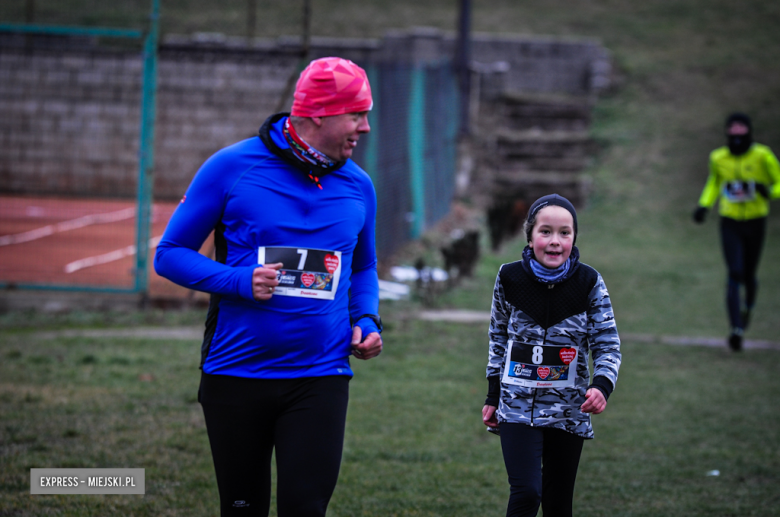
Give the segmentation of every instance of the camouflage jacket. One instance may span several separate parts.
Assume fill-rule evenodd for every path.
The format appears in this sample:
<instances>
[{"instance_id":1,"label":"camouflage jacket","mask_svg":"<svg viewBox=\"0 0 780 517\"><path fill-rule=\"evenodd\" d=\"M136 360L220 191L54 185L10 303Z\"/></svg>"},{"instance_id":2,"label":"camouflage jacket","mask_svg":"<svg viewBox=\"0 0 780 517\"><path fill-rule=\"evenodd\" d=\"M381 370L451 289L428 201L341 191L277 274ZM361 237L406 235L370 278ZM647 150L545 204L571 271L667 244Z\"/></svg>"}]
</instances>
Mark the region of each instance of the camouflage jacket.
<instances>
[{"instance_id":1,"label":"camouflage jacket","mask_svg":"<svg viewBox=\"0 0 780 517\"><path fill-rule=\"evenodd\" d=\"M489 337L490 342L487 377L500 376L501 385L497 416L499 422L521 423L533 426L559 428L586 438L594 438L590 415L580 411L590 380L587 355L592 354L594 377L603 376L614 389L621 360L620 343L608 292L600 274L590 266L575 261L571 273L558 284L540 283L523 261L501 265L494 289ZM509 362L506 355L511 342L513 349ZM570 386L544 387L569 382ZM574 363L570 368L566 360Z\"/></svg>"}]
</instances>

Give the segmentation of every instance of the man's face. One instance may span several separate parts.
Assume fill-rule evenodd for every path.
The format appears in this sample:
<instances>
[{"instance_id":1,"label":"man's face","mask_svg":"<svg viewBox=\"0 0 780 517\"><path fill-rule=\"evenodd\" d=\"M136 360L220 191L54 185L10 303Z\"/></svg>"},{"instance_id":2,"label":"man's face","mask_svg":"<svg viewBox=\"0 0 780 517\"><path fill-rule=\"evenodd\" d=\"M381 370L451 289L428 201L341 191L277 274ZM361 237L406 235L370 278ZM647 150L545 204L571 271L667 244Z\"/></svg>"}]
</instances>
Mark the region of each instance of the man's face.
<instances>
[{"instance_id":1,"label":"man's face","mask_svg":"<svg viewBox=\"0 0 780 517\"><path fill-rule=\"evenodd\" d=\"M367 117L369 112L365 112L352 113L325 117L321 117L321 124L317 133L317 144L310 142L314 147L336 161L343 161L351 157L361 134L371 132Z\"/></svg>"}]
</instances>

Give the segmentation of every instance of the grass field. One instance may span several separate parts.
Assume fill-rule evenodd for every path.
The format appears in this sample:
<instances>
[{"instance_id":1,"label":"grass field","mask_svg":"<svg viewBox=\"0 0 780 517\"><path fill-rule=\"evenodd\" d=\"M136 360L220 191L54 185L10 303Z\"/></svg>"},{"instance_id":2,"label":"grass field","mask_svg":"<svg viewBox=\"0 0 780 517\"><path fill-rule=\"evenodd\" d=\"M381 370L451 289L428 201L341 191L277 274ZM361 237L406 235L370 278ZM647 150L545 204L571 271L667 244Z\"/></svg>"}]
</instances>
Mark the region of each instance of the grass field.
<instances>
[{"instance_id":1,"label":"grass field","mask_svg":"<svg viewBox=\"0 0 780 517\"><path fill-rule=\"evenodd\" d=\"M0 515L92 515L185 516L216 515L217 493L202 414L196 401L198 342L111 337L109 326L103 338L56 337L56 333L12 330L5 321L0 354ZM575 498L577 516L733 515L777 515L779 471L780 415L775 406L780 380L775 373L778 351L753 351L735 356L725 350L625 343L620 383L605 414L594 418L597 440L586 442ZM450 515L467 516L502 515L508 491L497 439L484 431L479 417L486 387L483 379L486 350L484 325L457 325L393 318L385 334L386 349L380 359L355 365L343 466L329 514L337 516ZM29 496L29 469L35 467L129 467L146 468L146 496ZM172 325L188 321L184 315L178 321L157 315ZM71 319L68 326L83 327L83 322ZM720 477L706 475L719 469Z\"/></svg>"},{"instance_id":2,"label":"grass field","mask_svg":"<svg viewBox=\"0 0 780 517\"><path fill-rule=\"evenodd\" d=\"M706 177L706 153L722 143L722 119L735 108L753 114L756 139L780 152L780 47L777 43L780 3L768 1L680 0L621 2L614 0L474 0L474 30L496 32L597 37L614 53L619 85L596 104L593 132L603 149L588 171L594 178L594 194L579 215L582 259L600 270L610 290L621 333L726 337L727 329L723 299L725 279L714 216L703 226L694 226L689 217ZM0 315L0 515L215 515L216 490L202 415L196 402L198 342L115 337L45 337L36 331L201 324L201 314L151 312L143 314ZM594 418L597 438L586 444L575 496L577 516L768 516L780 514L780 465L779 352L750 350L736 356L725 349L649 345L625 340L620 382L606 413ZM330 515L502 515L508 489L497 440L483 431L478 414L485 396L486 326L421 323L404 317L418 306L384 304L386 350L379 359L355 365L344 460ZM314 35L380 36L386 28L425 25L453 29L457 16L455 0L408 1L313 0ZM147 496L29 496L29 467L141 467L146 469ZM749 339L780 340L780 206L775 203L759 277L762 286ZM163 3L163 26L171 32L215 29L242 35L241 2L209 3L180 0ZM487 310L497 265L518 258L523 243L513 242L496 255L484 256L473 279L437 299L437 306ZM288 15L274 21L269 6L258 21L265 36L296 33L298 20Z\"/></svg>"}]
</instances>

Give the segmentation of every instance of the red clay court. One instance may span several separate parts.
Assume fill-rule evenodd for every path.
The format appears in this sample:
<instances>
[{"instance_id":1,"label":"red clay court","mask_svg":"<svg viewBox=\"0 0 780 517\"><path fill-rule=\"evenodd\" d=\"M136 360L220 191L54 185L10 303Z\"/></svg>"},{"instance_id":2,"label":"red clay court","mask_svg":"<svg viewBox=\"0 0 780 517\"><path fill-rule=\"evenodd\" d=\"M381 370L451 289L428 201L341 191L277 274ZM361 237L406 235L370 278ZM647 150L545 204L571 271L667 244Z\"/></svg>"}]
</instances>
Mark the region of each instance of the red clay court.
<instances>
[{"instance_id":1,"label":"red clay court","mask_svg":"<svg viewBox=\"0 0 780 517\"><path fill-rule=\"evenodd\" d=\"M0 196L0 281L8 283L45 285L132 288L135 281L133 270L135 266L136 205L134 200L114 200L6 196ZM156 275L151 262L156 246L178 202L157 202L153 205L150 247L149 280L149 296L157 298L184 297L191 292Z\"/></svg>"}]
</instances>

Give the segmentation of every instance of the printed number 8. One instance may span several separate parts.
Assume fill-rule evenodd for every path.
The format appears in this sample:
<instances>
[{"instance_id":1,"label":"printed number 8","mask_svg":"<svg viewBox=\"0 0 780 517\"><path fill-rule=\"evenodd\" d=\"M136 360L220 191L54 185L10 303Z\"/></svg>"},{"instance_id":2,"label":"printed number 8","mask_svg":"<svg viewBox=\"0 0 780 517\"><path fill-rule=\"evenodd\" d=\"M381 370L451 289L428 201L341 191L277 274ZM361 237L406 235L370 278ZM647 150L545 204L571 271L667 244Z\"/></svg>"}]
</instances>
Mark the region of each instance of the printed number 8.
<instances>
[{"instance_id":1,"label":"printed number 8","mask_svg":"<svg viewBox=\"0 0 780 517\"><path fill-rule=\"evenodd\" d=\"M533 349L533 353L532 360L534 364L541 364L543 360L543 348L540 346L534 346Z\"/></svg>"}]
</instances>

